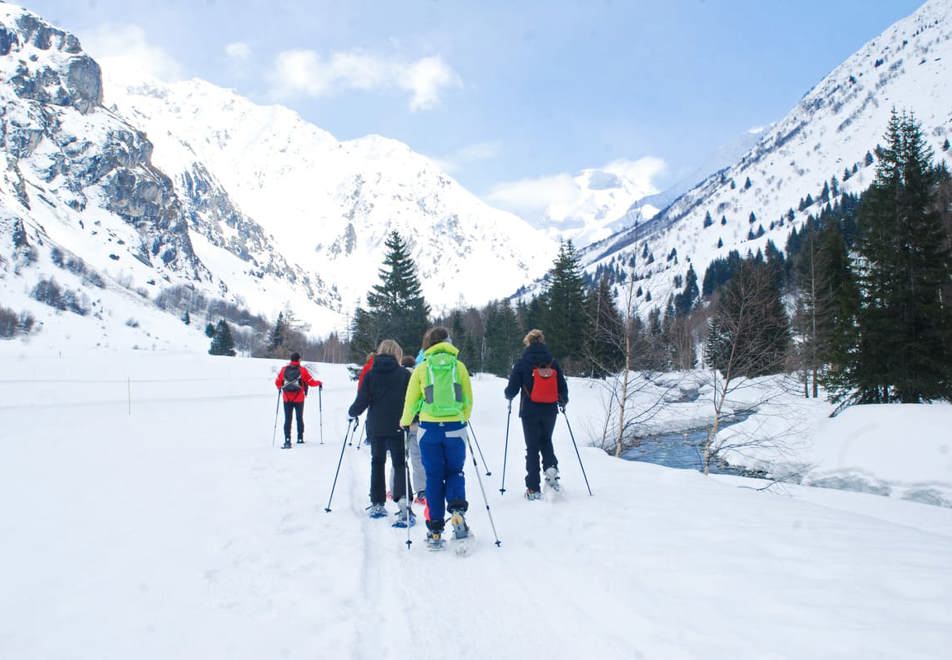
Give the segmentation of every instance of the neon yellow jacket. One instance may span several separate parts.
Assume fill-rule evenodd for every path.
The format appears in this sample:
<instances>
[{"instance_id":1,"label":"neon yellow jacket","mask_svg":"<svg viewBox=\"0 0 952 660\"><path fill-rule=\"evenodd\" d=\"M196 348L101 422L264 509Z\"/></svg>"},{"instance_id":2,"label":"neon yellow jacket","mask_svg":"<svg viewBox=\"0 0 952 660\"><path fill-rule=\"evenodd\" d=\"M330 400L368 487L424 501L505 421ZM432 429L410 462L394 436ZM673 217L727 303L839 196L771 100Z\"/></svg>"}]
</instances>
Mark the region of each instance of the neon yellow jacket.
<instances>
[{"instance_id":1,"label":"neon yellow jacket","mask_svg":"<svg viewBox=\"0 0 952 660\"><path fill-rule=\"evenodd\" d=\"M416 367L412 374L407 388L403 413L400 424L405 427L410 426L418 413L422 422L465 422L469 420L473 405L473 398L470 377L467 369L461 361L457 363L458 375L462 389L464 409L462 415L442 418L435 417L421 410L423 402L424 376L426 365L425 361ZM458 357L459 350L448 342L441 342L429 348L425 353L427 357L436 353L448 353Z\"/></svg>"}]
</instances>

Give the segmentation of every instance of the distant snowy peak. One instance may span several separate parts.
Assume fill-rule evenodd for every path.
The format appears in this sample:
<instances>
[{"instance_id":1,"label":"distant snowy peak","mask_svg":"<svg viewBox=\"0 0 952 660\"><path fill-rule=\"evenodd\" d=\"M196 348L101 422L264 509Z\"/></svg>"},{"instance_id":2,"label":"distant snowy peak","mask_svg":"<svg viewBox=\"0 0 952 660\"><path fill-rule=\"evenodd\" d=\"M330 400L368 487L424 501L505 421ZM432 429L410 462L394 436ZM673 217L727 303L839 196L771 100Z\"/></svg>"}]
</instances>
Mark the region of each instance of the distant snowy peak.
<instances>
[{"instance_id":1,"label":"distant snowy peak","mask_svg":"<svg viewBox=\"0 0 952 660\"><path fill-rule=\"evenodd\" d=\"M861 48L808 92L790 113L759 136L754 146L728 167L718 171L666 206L659 214L589 247L584 256L592 271L599 266L628 268L633 256L640 289L652 294L650 306L663 305L675 288L675 276L686 272L689 260L700 278L710 261L735 249L743 254L763 249L769 239L782 248L791 229L802 224L808 215L816 213L839 192L859 192L871 185L875 172L870 154L882 139L892 109L913 111L938 159L952 160L952 154L942 148L952 131L952 0L931 0L910 16L901 20Z\"/></svg>"},{"instance_id":2,"label":"distant snowy peak","mask_svg":"<svg viewBox=\"0 0 952 660\"><path fill-rule=\"evenodd\" d=\"M259 105L235 93L198 79L170 84L107 85L106 101L132 122L143 127L156 146L154 160L180 184L196 162L203 164L241 211L272 235L274 250L297 267L318 274L338 291L345 310L359 302L376 279L387 233L396 230L409 239L428 299L438 308L466 302L476 304L507 295L526 282L545 273L557 244L514 215L491 207L467 191L425 157L398 141L374 135L341 142L285 107Z\"/></svg>"}]
</instances>

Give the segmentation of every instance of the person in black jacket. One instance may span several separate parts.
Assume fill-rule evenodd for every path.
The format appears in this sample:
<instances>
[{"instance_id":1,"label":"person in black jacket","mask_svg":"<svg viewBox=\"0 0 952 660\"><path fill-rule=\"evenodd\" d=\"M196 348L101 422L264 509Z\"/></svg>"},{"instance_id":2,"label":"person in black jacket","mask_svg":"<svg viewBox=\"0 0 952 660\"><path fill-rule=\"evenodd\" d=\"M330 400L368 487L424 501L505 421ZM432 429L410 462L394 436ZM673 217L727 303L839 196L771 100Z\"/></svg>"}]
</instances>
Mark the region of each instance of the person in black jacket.
<instances>
[{"instance_id":1,"label":"person in black jacket","mask_svg":"<svg viewBox=\"0 0 952 660\"><path fill-rule=\"evenodd\" d=\"M367 433L371 443L371 482L369 515L374 518L386 516L385 467L388 450L394 470L393 498L400 508L397 514L398 522L412 525L413 517L406 495L407 491L403 432L400 425L407 385L410 379L409 371L401 367L402 349L395 340L385 340L380 343L371 368L366 374L358 389L357 397L347 412L351 418L356 418L369 408L367 419Z\"/></svg>"},{"instance_id":2,"label":"person in black jacket","mask_svg":"<svg viewBox=\"0 0 952 660\"><path fill-rule=\"evenodd\" d=\"M543 332L533 328L524 339L525 350L514 366L504 393L508 401L521 394L519 414L522 421L526 446L526 498L530 500L541 499L539 458L541 454L547 487L558 490L558 462L553 449L552 436L560 406L564 407L568 402L568 388L561 368L545 345Z\"/></svg>"}]
</instances>

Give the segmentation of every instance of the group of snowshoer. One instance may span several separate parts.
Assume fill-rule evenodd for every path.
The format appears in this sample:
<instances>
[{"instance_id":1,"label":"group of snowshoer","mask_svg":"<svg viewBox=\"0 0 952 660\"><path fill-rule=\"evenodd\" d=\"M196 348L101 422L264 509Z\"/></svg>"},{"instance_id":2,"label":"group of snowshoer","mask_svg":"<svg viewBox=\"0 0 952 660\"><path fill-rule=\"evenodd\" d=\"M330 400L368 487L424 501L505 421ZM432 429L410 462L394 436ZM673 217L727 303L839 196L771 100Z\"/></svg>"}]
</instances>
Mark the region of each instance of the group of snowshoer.
<instances>
[{"instance_id":1,"label":"group of snowshoer","mask_svg":"<svg viewBox=\"0 0 952 660\"><path fill-rule=\"evenodd\" d=\"M468 508L464 470L468 440L468 427L474 404L470 375L445 327L437 326L426 332L417 358L404 355L402 347L393 339L382 340L359 374L357 395L348 411L348 428L357 429L357 418L366 411L366 434L371 447L370 518L387 517L385 468L388 452L392 466L390 495L398 507L393 526L410 527L417 521L412 504L422 505L427 528L426 541L431 548L442 548L447 512L456 541L471 537L466 515ZM526 500L540 500L543 477L548 489L559 490L558 461L553 449L552 436L559 410L568 403L568 387L561 368L546 346L543 333L535 328L524 337L525 351L514 365L504 392L510 406L517 393L520 397L519 415L522 422L526 446ZM303 403L309 386L322 388L322 383L312 377L294 352L290 363L282 368L274 384L283 391L285 411L285 448L290 448L292 413L297 415L298 443L303 442Z\"/></svg>"}]
</instances>

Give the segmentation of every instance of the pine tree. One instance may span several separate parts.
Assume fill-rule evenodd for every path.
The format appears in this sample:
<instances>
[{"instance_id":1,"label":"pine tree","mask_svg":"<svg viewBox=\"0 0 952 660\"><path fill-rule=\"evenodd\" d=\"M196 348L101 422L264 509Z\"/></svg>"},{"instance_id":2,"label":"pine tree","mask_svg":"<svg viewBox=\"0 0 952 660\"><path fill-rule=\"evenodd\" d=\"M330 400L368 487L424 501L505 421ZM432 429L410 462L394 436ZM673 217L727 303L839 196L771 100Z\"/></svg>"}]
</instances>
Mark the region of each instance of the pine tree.
<instances>
[{"instance_id":1,"label":"pine tree","mask_svg":"<svg viewBox=\"0 0 952 660\"><path fill-rule=\"evenodd\" d=\"M352 351L357 359L362 359L364 353L373 351L380 340L388 338L394 339L408 352L412 352L420 346L423 335L429 324L430 309L424 300L414 261L410 256L407 244L397 232L391 232L385 243L388 250L382 267L378 272L380 280L367 296L367 309L358 308L352 323Z\"/></svg>"},{"instance_id":2,"label":"pine tree","mask_svg":"<svg viewBox=\"0 0 952 660\"><path fill-rule=\"evenodd\" d=\"M931 164L932 154L926 143L920 127L912 116L893 111L887 130L886 146L877 148L877 173L874 183L864 196L859 209L859 252L861 256L860 282L862 295L859 317L860 343L851 383L860 400L870 402L919 402L949 395L952 354L948 345L948 311L943 302L942 289L947 286L950 269L949 237L934 206L932 197L936 182L936 171Z\"/></svg>"},{"instance_id":3,"label":"pine tree","mask_svg":"<svg viewBox=\"0 0 952 660\"><path fill-rule=\"evenodd\" d=\"M489 373L502 377L508 376L512 366L519 354L521 334L517 318L515 313L507 299L488 304L485 313L485 347L484 370Z\"/></svg>"},{"instance_id":4,"label":"pine tree","mask_svg":"<svg viewBox=\"0 0 952 660\"><path fill-rule=\"evenodd\" d=\"M713 220L709 211L705 215L703 223L703 227L706 228L712 225L713 224Z\"/></svg>"},{"instance_id":5,"label":"pine tree","mask_svg":"<svg viewBox=\"0 0 952 660\"><path fill-rule=\"evenodd\" d=\"M229 324L222 318L215 327L214 334L209 351L209 355L228 356L236 356L234 340Z\"/></svg>"},{"instance_id":6,"label":"pine tree","mask_svg":"<svg viewBox=\"0 0 952 660\"><path fill-rule=\"evenodd\" d=\"M283 312L279 312L277 319L269 335L267 346L268 353L273 357L277 357L279 352L283 350L287 343L286 339L288 327Z\"/></svg>"},{"instance_id":7,"label":"pine tree","mask_svg":"<svg viewBox=\"0 0 952 660\"><path fill-rule=\"evenodd\" d=\"M606 277L599 281L597 288L589 294L586 305L589 322L588 338L586 351L590 366L590 377L602 378L621 369L625 362L624 341L624 324L616 303L614 293Z\"/></svg>"},{"instance_id":8,"label":"pine tree","mask_svg":"<svg viewBox=\"0 0 952 660\"><path fill-rule=\"evenodd\" d=\"M190 325L191 321L190 314L187 308L182 315L182 320L185 325Z\"/></svg>"},{"instance_id":9,"label":"pine tree","mask_svg":"<svg viewBox=\"0 0 952 660\"><path fill-rule=\"evenodd\" d=\"M950 144L950 139L946 138L942 146L943 151L950 151L951 148L952 150L952 144Z\"/></svg>"},{"instance_id":10,"label":"pine tree","mask_svg":"<svg viewBox=\"0 0 952 660\"><path fill-rule=\"evenodd\" d=\"M685 276L683 291L674 296L673 304L674 308L674 312L676 316L686 316L692 311L699 297L700 293L698 286L698 278L691 264Z\"/></svg>"},{"instance_id":11,"label":"pine tree","mask_svg":"<svg viewBox=\"0 0 952 660\"><path fill-rule=\"evenodd\" d=\"M210 322L208 322L205 328L205 335L210 338L213 338L215 335L215 326Z\"/></svg>"},{"instance_id":12,"label":"pine tree","mask_svg":"<svg viewBox=\"0 0 952 660\"><path fill-rule=\"evenodd\" d=\"M544 330L548 346L555 357L560 359L568 373L581 373L576 367L581 368L583 357L587 324L585 305L585 288L579 260L571 241L567 241L561 245L555 264L548 277L548 287L544 295L547 309Z\"/></svg>"}]
</instances>

